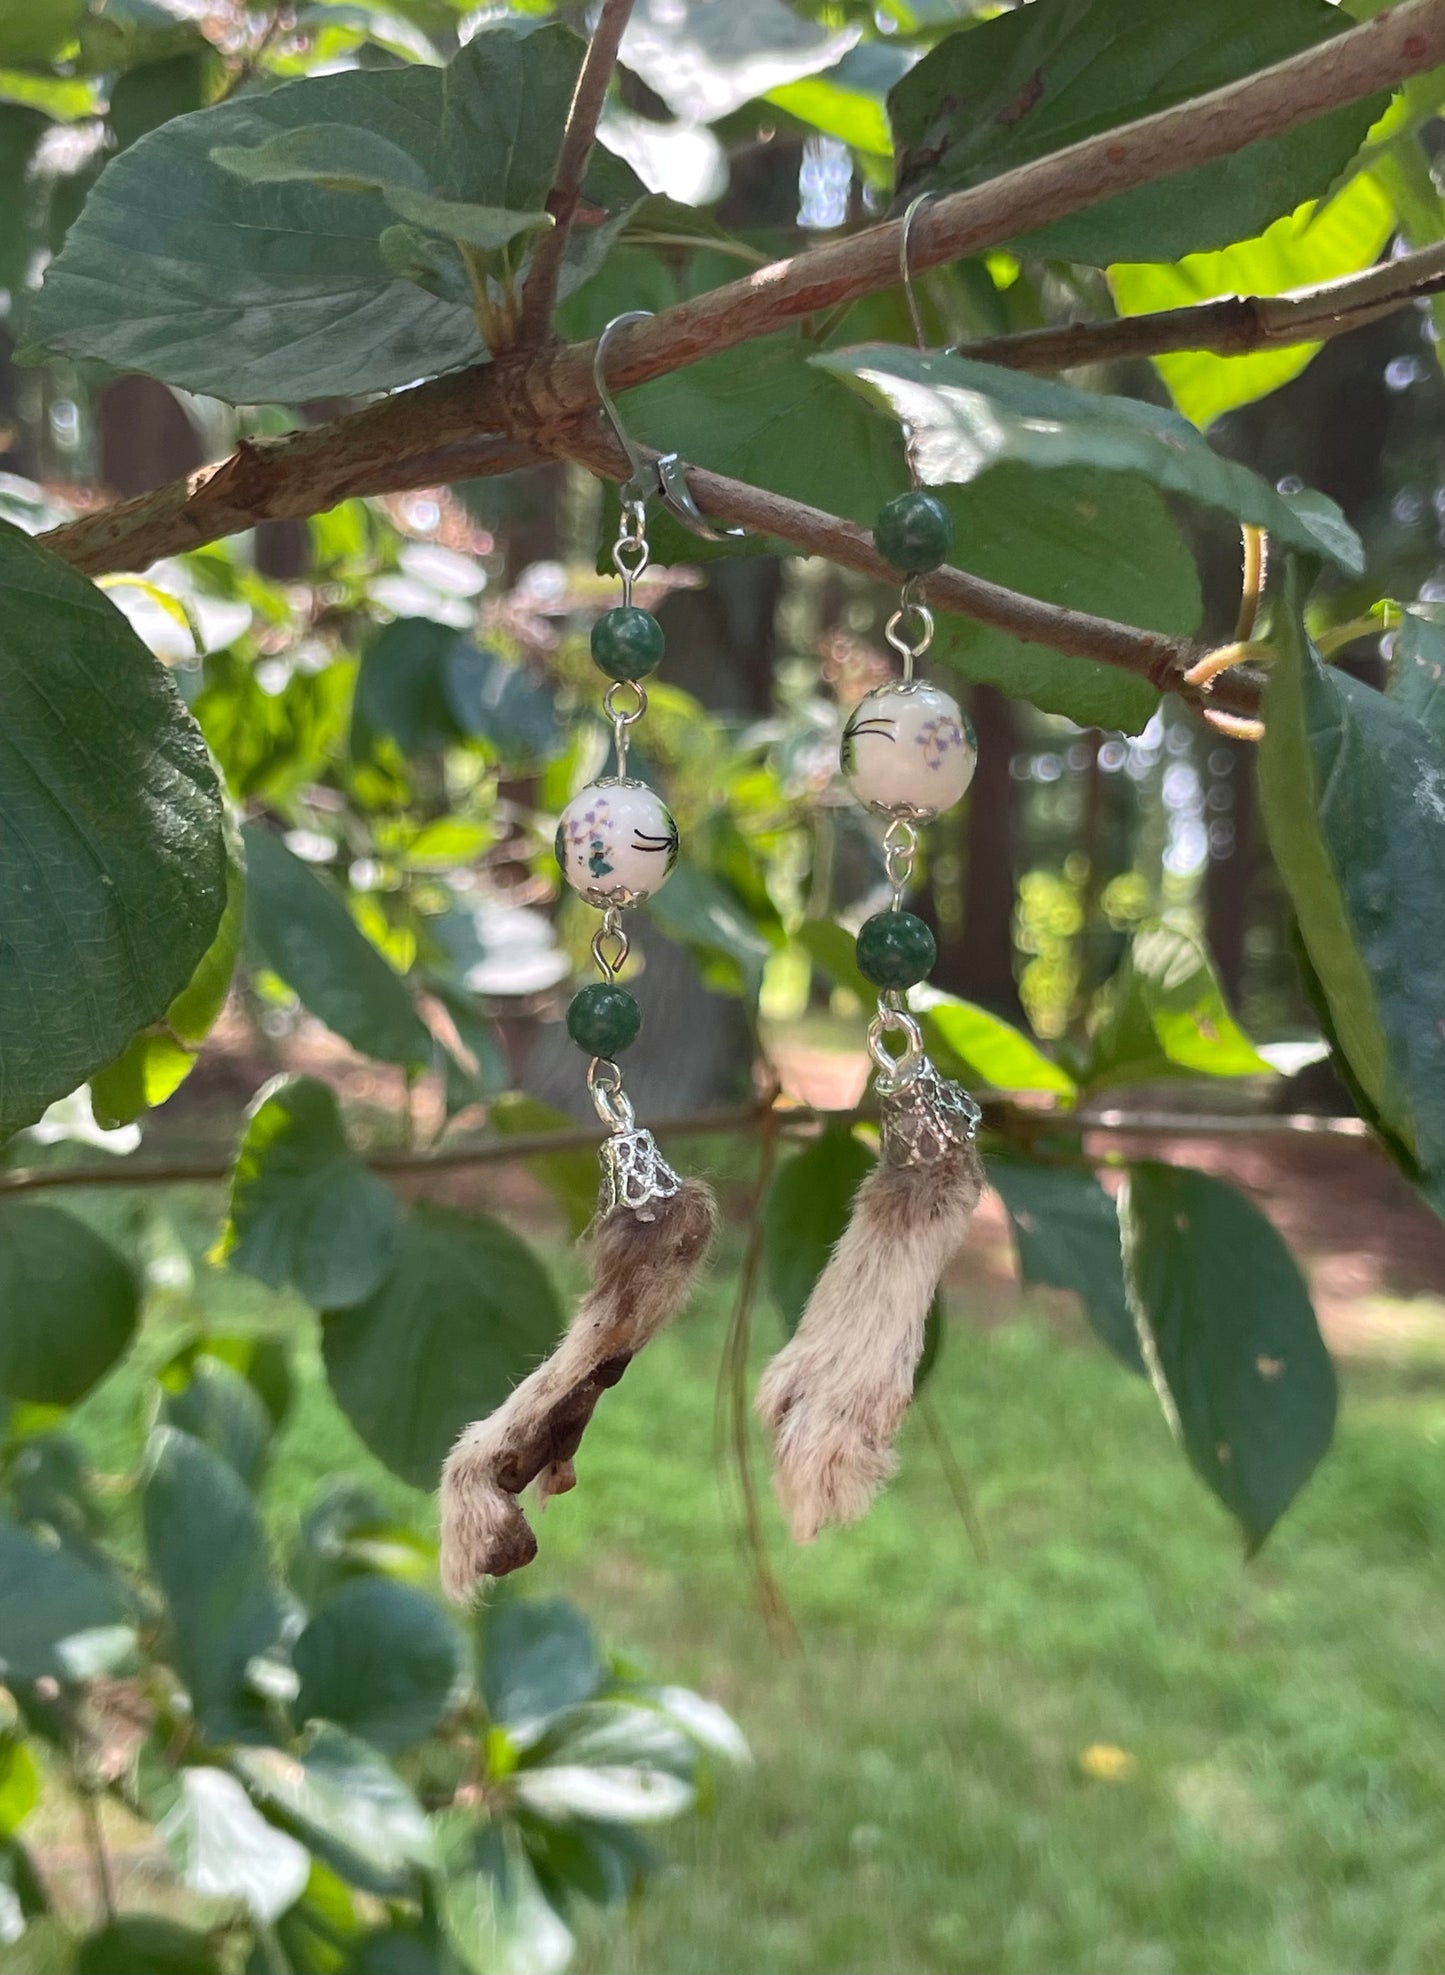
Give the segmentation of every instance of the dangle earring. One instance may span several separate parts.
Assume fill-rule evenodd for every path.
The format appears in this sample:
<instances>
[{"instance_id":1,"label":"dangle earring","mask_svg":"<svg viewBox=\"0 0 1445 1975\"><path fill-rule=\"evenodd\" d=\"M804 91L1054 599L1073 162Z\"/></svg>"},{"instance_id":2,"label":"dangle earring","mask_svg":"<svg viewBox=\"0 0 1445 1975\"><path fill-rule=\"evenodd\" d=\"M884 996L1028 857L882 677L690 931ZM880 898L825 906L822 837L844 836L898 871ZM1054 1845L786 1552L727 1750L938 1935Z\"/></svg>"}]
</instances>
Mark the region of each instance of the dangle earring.
<instances>
[{"instance_id":1,"label":"dangle earring","mask_svg":"<svg viewBox=\"0 0 1445 1975\"><path fill-rule=\"evenodd\" d=\"M677 455L644 456L625 432L606 384L603 359L613 330L647 312L637 312L611 321L595 346L594 380L599 400L632 470L621 490L620 528L611 556L622 585L622 603L599 617L590 639L593 657L609 681L602 701L613 735L614 771L576 795L562 813L555 840L556 859L569 886L603 914L591 947L601 979L576 993L567 1012L568 1034L589 1057L587 1087L607 1134L602 1144L599 1208L590 1235L591 1286L558 1348L492 1415L464 1430L447 1461L441 1483L441 1575L448 1595L464 1601L485 1576L501 1576L533 1560L538 1544L516 1498L535 1480L540 1504L576 1485L573 1458L601 1393L620 1379L632 1357L682 1309L714 1236L717 1210L708 1187L674 1173L648 1130L638 1127L616 1059L638 1038L642 1020L637 1001L618 979L630 951L624 913L656 893L671 874L679 849L677 825L658 794L628 773L630 731L648 710L644 681L663 659L663 632L655 616L633 603L634 586L647 566L646 504L654 494L694 532L716 538L693 501Z\"/></svg>"},{"instance_id":2,"label":"dangle earring","mask_svg":"<svg viewBox=\"0 0 1445 1975\"><path fill-rule=\"evenodd\" d=\"M881 556L904 577L899 604L886 625L886 641L902 661L902 676L867 693L846 722L840 756L843 777L861 804L888 822L883 842L892 902L858 930L858 969L880 992L867 1037L881 1113L880 1158L855 1197L848 1225L818 1279L794 1335L763 1374L756 1407L773 1440L776 1491L795 1538L808 1542L825 1524L857 1521L896 1466L894 1439L911 1400L927 1319L943 1270L967 1233L984 1181L974 1142L981 1110L963 1087L942 1077L929 1059L905 992L925 980L936 959L935 937L922 919L904 909L922 827L959 802L973 778L977 751L971 725L952 696L914 674L933 637L934 616L918 595L919 579L948 560L953 524L944 503L919 485L910 437L904 430L913 490L887 503L876 521L873 538ZM907 257L916 199L904 215L900 268L917 341L925 344ZM897 1058L887 1046L890 1034L903 1039Z\"/></svg>"}]
</instances>

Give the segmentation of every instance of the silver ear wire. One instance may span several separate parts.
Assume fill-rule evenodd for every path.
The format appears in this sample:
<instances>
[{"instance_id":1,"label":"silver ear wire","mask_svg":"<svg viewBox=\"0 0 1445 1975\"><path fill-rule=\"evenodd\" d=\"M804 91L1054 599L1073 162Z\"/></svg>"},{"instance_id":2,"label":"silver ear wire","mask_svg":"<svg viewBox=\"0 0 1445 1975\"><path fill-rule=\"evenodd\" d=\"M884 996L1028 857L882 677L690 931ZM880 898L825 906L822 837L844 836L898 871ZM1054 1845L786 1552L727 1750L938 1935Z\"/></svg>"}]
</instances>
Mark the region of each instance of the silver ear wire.
<instances>
[{"instance_id":1,"label":"silver ear wire","mask_svg":"<svg viewBox=\"0 0 1445 1975\"><path fill-rule=\"evenodd\" d=\"M899 250L899 269L916 346L921 351L927 351L927 345L918 297L914 286L911 262L911 238L914 221L919 210L938 196L930 191L916 196L907 207L903 216Z\"/></svg>"},{"instance_id":2,"label":"silver ear wire","mask_svg":"<svg viewBox=\"0 0 1445 1975\"><path fill-rule=\"evenodd\" d=\"M715 541L746 536L743 528L716 529L697 508L688 480L686 466L676 451L655 456L646 454L626 429L606 381L605 358L607 345L614 332L623 325L651 318L652 311L632 311L617 316L607 323L597 340L593 360L593 381L601 409L628 461L631 474L620 490L623 505L643 506L651 498L659 498L666 509L691 532L705 540Z\"/></svg>"}]
</instances>

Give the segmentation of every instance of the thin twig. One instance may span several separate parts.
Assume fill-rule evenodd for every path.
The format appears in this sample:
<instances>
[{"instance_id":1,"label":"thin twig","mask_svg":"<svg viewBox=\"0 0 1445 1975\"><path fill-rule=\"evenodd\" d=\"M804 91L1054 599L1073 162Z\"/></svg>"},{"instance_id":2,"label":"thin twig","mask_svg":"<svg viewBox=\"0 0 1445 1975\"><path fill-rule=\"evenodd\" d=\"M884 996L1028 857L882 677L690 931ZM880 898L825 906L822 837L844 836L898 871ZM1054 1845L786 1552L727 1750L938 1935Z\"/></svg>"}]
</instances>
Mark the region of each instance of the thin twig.
<instances>
[{"instance_id":1,"label":"thin twig","mask_svg":"<svg viewBox=\"0 0 1445 1975\"><path fill-rule=\"evenodd\" d=\"M1246 667L1212 683L1207 696L1189 676L1204 652L1196 643L1032 598L948 565L919 580L918 593L936 607L1003 630L1020 640L1105 663L1145 680L1156 688L1249 717L1259 709L1261 679ZM742 526L752 534L770 537L880 580L896 582L896 574L879 555L870 532L854 522L703 468L689 467L688 482L700 509L711 521ZM558 441L558 452L612 478L624 478L630 466L614 438L591 420L578 421Z\"/></svg>"},{"instance_id":2,"label":"thin twig","mask_svg":"<svg viewBox=\"0 0 1445 1975\"><path fill-rule=\"evenodd\" d=\"M1268 535L1264 529L1246 522L1241 528L1242 556L1241 599L1234 632L1234 641L1245 644L1252 638L1256 625L1268 569Z\"/></svg>"},{"instance_id":3,"label":"thin twig","mask_svg":"<svg viewBox=\"0 0 1445 1975\"><path fill-rule=\"evenodd\" d=\"M545 202L555 224L538 242L523 292L517 342L525 349L542 344L550 330L566 248L577 211L597 129L617 60L620 46L635 0L604 0L579 73L563 134L552 187Z\"/></svg>"},{"instance_id":4,"label":"thin twig","mask_svg":"<svg viewBox=\"0 0 1445 1975\"><path fill-rule=\"evenodd\" d=\"M760 1125L761 1137L748 1217L748 1236L720 1367L717 1394L717 1424L723 1449L730 1455L742 1502L743 1536L751 1561L765 1623L776 1645L798 1646L802 1638L771 1565L754 1472L747 1400L747 1379L752 1316L762 1264L766 1230L763 1209L775 1172L779 1113L770 1105Z\"/></svg>"},{"instance_id":5,"label":"thin twig","mask_svg":"<svg viewBox=\"0 0 1445 1975\"><path fill-rule=\"evenodd\" d=\"M1366 1139L1370 1128L1358 1117L1311 1114L1208 1114L1074 1110L1016 1106L984 1088L976 1093L985 1110L985 1128L1007 1130L1012 1125L1120 1135L1151 1134L1194 1137L1324 1135ZM606 1134L600 1127L579 1126L421 1153L380 1152L364 1160L372 1170L403 1181L496 1164L522 1163L545 1155L594 1149ZM127 1159L57 1168L18 1168L0 1173L0 1195L78 1187L136 1188L227 1182L235 1169L233 1158L218 1158L133 1164ZM779 1133L808 1132L825 1121L874 1122L877 1113L866 1104L849 1111L824 1111L782 1104L749 1106L652 1120L651 1128L659 1137L700 1137L757 1131L770 1121Z\"/></svg>"},{"instance_id":6,"label":"thin twig","mask_svg":"<svg viewBox=\"0 0 1445 1975\"><path fill-rule=\"evenodd\" d=\"M988 1566L989 1550L985 1532L964 1472L930 1395L926 1391L917 1398L916 1405L935 1450L947 1484L979 1565Z\"/></svg>"},{"instance_id":7,"label":"thin twig","mask_svg":"<svg viewBox=\"0 0 1445 1975\"><path fill-rule=\"evenodd\" d=\"M545 447L555 427L593 407L592 343L521 352L402 391L327 425L268 442L252 441L223 464L106 512L82 518L44 537L49 547L89 573L138 568L267 519L313 513L351 495L429 484L407 476L406 465L488 434ZM983 252L1126 191L1224 157L1445 62L1445 0L1407 0L1365 23L1226 87L1090 138L968 189L938 198L916 216L909 244L915 270ZM759 270L621 330L609 374L621 391L776 330L804 316L895 284L902 221L889 221Z\"/></svg>"},{"instance_id":8,"label":"thin twig","mask_svg":"<svg viewBox=\"0 0 1445 1975\"><path fill-rule=\"evenodd\" d=\"M1357 274L1272 295L1231 296L1110 321L1060 324L971 341L955 346L958 355L1026 371L1050 372L1135 357L1150 357L1178 351L1209 351L1226 357L1323 340L1364 327L1423 297L1445 291L1445 243L1438 243Z\"/></svg>"},{"instance_id":9,"label":"thin twig","mask_svg":"<svg viewBox=\"0 0 1445 1975\"><path fill-rule=\"evenodd\" d=\"M113 1924L118 1916L113 1879L96 1792L76 1779L75 1790L80 1805L88 1852L91 1860L98 1902L107 1924Z\"/></svg>"}]
</instances>

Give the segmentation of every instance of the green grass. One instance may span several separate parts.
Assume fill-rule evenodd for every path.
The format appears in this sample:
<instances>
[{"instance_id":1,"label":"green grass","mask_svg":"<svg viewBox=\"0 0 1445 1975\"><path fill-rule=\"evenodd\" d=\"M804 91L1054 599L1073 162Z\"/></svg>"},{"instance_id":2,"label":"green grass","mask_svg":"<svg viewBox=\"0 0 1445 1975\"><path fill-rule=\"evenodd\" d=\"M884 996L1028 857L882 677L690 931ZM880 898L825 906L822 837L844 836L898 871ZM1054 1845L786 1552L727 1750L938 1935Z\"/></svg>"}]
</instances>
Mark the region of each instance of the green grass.
<instances>
[{"instance_id":1,"label":"green grass","mask_svg":"<svg viewBox=\"0 0 1445 1975\"><path fill-rule=\"evenodd\" d=\"M725 1702L752 1740L755 1768L722 1780L712 1812L663 1835L672 1865L629 1916L602 1915L583 1926L583 1975L803 1975L803 1971L1066 1971L1072 1975L1445 1969L1445 1375L1435 1361L1347 1370L1337 1449L1255 1563L1244 1565L1232 1526L1176 1456L1149 1391L1029 1306L1020 1322L984 1334L958 1309L931 1392L984 1520L990 1560L976 1562L921 1421L905 1431L901 1475L868 1523L795 1552L768 1508L768 1542L802 1645L775 1646L763 1623L714 1448L714 1379L725 1319L721 1284L687 1323L644 1355L600 1408L579 1460L580 1487L548 1509L528 1589L577 1597L611 1645ZM317 1481L339 1469L378 1473L323 1396L309 1342L302 1399L279 1448L267 1498L281 1530ZM99 1455L125 1459L137 1390L123 1375L87 1403L84 1425ZM214 1273L202 1289L216 1316L255 1321L282 1306ZM1102 1742L1133 1758L1124 1780L1092 1780L1080 1752ZM145 1348L159 1356L186 1299L175 1294ZM431 1505L390 1482L403 1512L425 1523ZM775 1331L760 1308L758 1356Z\"/></svg>"}]
</instances>

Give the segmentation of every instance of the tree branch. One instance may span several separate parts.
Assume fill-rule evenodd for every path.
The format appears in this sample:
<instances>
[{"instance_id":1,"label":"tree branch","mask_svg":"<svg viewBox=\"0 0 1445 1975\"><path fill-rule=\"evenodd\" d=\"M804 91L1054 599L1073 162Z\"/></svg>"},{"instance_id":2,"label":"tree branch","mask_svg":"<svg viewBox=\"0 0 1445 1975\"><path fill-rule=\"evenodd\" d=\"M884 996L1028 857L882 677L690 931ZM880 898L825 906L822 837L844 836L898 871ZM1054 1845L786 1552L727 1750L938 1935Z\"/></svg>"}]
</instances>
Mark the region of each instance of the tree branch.
<instances>
[{"instance_id":1,"label":"tree branch","mask_svg":"<svg viewBox=\"0 0 1445 1975\"><path fill-rule=\"evenodd\" d=\"M482 433L403 458L374 446L337 444L337 434L347 420L337 420L275 440L244 440L231 456L154 491L95 509L41 536L42 543L86 574L142 570L158 559L186 552L268 520L302 518L323 511L350 497L387 494L509 472L537 464L544 455L526 441Z\"/></svg>"},{"instance_id":2,"label":"tree branch","mask_svg":"<svg viewBox=\"0 0 1445 1975\"><path fill-rule=\"evenodd\" d=\"M1176 692L1196 703L1251 717L1259 711L1262 681L1250 667L1236 666L1201 688L1183 676L1198 662L1205 648L1193 642L1035 599L948 565L919 580L919 593L932 605L1003 631L1023 641L1108 664L1146 680L1158 690ZM897 572L877 553L870 531L852 521L705 469L689 466L687 479L700 509L711 521L742 527L881 581L897 583ZM589 418L555 439L556 451L615 481L626 478L630 464L612 436Z\"/></svg>"},{"instance_id":3,"label":"tree branch","mask_svg":"<svg viewBox=\"0 0 1445 1975\"><path fill-rule=\"evenodd\" d=\"M1214 1137L1331 1136L1370 1139L1369 1126L1358 1117L1323 1114L1140 1112L1023 1108L984 1092L984 1129L1000 1129L1011 1121L1036 1131L1065 1119L1071 1131L1126 1136ZM0 1195L78 1188L143 1188L160 1185L211 1184L230 1180L235 1157L189 1160L149 1163L114 1157L103 1163L30 1169L16 1168L0 1173ZM607 1134L601 1126L577 1126L422 1154L400 1152L378 1153L364 1161L372 1170L403 1182L428 1179L432 1175L498 1164L519 1164L544 1156L595 1149ZM850 1111L822 1111L803 1106L760 1104L654 1120L649 1127L660 1137L701 1137L763 1130L800 1131L842 1119L877 1123L876 1107L860 1106Z\"/></svg>"},{"instance_id":4,"label":"tree branch","mask_svg":"<svg viewBox=\"0 0 1445 1975\"><path fill-rule=\"evenodd\" d=\"M1105 322L1060 324L956 345L958 355L1028 371L1053 371L1132 357L1149 357L1176 351L1210 351L1227 357L1322 340L1365 326L1423 297L1445 291L1445 241L1350 276L1273 295L1231 296Z\"/></svg>"},{"instance_id":5,"label":"tree branch","mask_svg":"<svg viewBox=\"0 0 1445 1975\"><path fill-rule=\"evenodd\" d=\"M554 228L540 239L523 292L518 341L522 349L534 348L545 341L551 325L564 255L579 202L600 118L634 0L604 0L581 67L560 145L554 181L545 203L554 220Z\"/></svg>"},{"instance_id":6,"label":"tree branch","mask_svg":"<svg viewBox=\"0 0 1445 1975\"><path fill-rule=\"evenodd\" d=\"M314 512L354 494L428 483L425 477L406 480L406 463L488 433L544 444L550 427L593 408L592 343L563 346L528 357L519 351L392 395L339 420L271 442L255 441L200 476L52 531L46 544L89 573L138 568L268 518ZM1120 193L1228 155L1445 62L1445 0L1406 0L1373 20L1232 85L1089 139L967 190L937 199L917 214L909 244L916 270L981 252ZM895 284L902 222L892 221L764 268L619 332L611 365L613 388L625 389L776 329L797 317Z\"/></svg>"}]
</instances>

